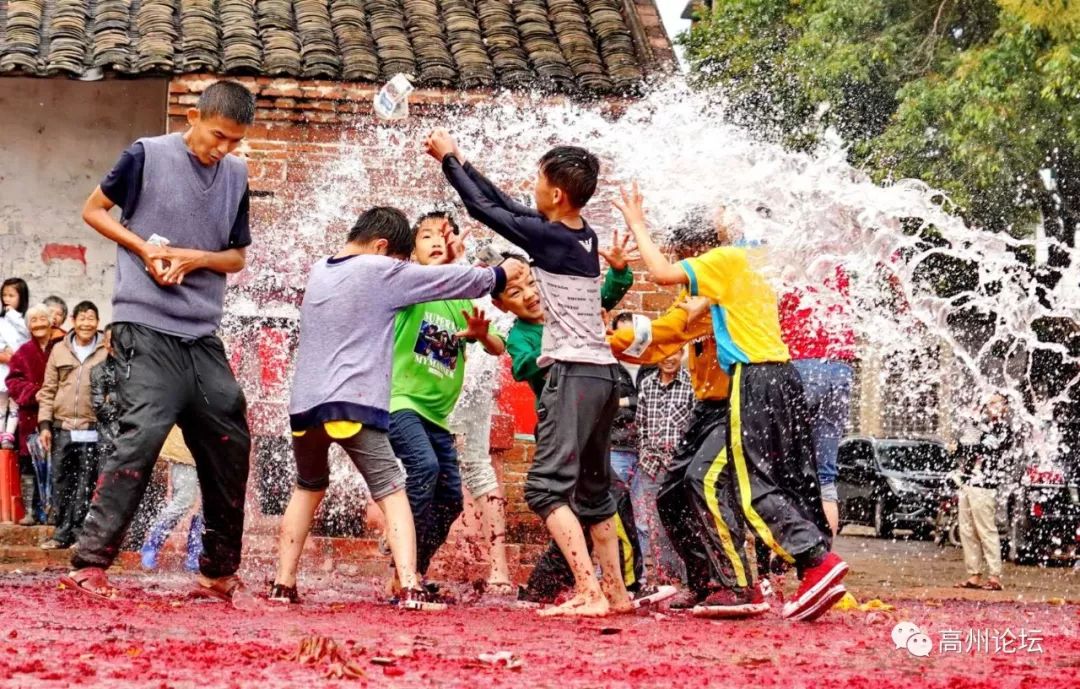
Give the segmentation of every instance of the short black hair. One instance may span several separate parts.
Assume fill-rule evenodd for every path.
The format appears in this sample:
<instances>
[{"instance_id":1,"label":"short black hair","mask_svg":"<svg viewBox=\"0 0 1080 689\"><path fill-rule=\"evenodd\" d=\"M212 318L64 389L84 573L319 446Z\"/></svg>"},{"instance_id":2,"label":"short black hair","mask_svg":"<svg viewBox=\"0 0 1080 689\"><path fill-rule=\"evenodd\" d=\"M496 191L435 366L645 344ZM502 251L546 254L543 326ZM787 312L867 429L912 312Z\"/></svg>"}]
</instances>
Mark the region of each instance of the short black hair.
<instances>
[{"instance_id":1,"label":"short black hair","mask_svg":"<svg viewBox=\"0 0 1080 689\"><path fill-rule=\"evenodd\" d=\"M251 125L254 119L256 104L254 95L245 87L237 82L229 81L218 81L206 88L199 97L197 107L201 117L205 118L217 115L233 121L242 125Z\"/></svg>"},{"instance_id":2,"label":"short black hair","mask_svg":"<svg viewBox=\"0 0 1080 689\"><path fill-rule=\"evenodd\" d=\"M716 233L712 219L712 210L704 204L693 206L687 210L682 219L671 228L667 241L668 247L681 257L701 253L717 244Z\"/></svg>"},{"instance_id":3,"label":"short black hair","mask_svg":"<svg viewBox=\"0 0 1080 689\"><path fill-rule=\"evenodd\" d=\"M72 318L75 319L84 312L93 311L96 317L100 318L100 312L97 306L93 302L86 300L77 303L72 312Z\"/></svg>"},{"instance_id":4,"label":"short black hair","mask_svg":"<svg viewBox=\"0 0 1080 689\"><path fill-rule=\"evenodd\" d=\"M617 314L611 321L612 328L617 329L624 322L633 323L633 313L624 311Z\"/></svg>"},{"instance_id":5,"label":"short black hair","mask_svg":"<svg viewBox=\"0 0 1080 689\"><path fill-rule=\"evenodd\" d=\"M56 295L51 295L46 297L43 303L47 306L60 306L62 313L62 318L66 320L68 313L68 308L64 299Z\"/></svg>"},{"instance_id":6,"label":"short black hair","mask_svg":"<svg viewBox=\"0 0 1080 689\"><path fill-rule=\"evenodd\" d=\"M4 280L0 289L14 287L19 297L19 305L16 309L24 318L29 306L29 292L27 283L21 278L9 278ZM0 314L6 313L7 308L0 303Z\"/></svg>"},{"instance_id":7,"label":"short black hair","mask_svg":"<svg viewBox=\"0 0 1080 689\"><path fill-rule=\"evenodd\" d=\"M110 323L105 326L104 325L103 332L106 334L111 333L113 328L113 325L114 324Z\"/></svg>"},{"instance_id":8,"label":"short black hair","mask_svg":"<svg viewBox=\"0 0 1080 689\"><path fill-rule=\"evenodd\" d=\"M416 220L412 228L414 235L419 232L421 225L426 221L432 219L446 220L449 224L452 230L455 235L460 234L460 228L451 212L442 210L434 210L423 214Z\"/></svg>"},{"instance_id":9,"label":"short black hair","mask_svg":"<svg viewBox=\"0 0 1080 689\"><path fill-rule=\"evenodd\" d=\"M516 252L508 251L499 252L504 260L513 259L521 262L526 265L529 265L530 261L525 255ZM499 292L492 292L491 296L494 298L500 297L503 291L505 291L507 285L505 283Z\"/></svg>"},{"instance_id":10,"label":"short black hair","mask_svg":"<svg viewBox=\"0 0 1080 689\"><path fill-rule=\"evenodd\" d=\"M366 244L378 239L386 239L388 243L388 255L396 257L407 257L412 253L415 245L415 234L411 229L406 215L400 209L384 206L377 206L369 209L360 215L348 235L348 242L362 244Z\"/></svg>"},{"instance_id":11,"label":"short black hair","mask_svg":"<svg viewBox=\"0 0 1080 689\"><path fill-rule=\"evenodd\" d=\"M580 209L585 206L595 193L600 167L599 159L584 148L573 146L556 146L543 155L539 163L540 169L551 184L564 192L573 206Z\"/></svg>"}]
</instances>

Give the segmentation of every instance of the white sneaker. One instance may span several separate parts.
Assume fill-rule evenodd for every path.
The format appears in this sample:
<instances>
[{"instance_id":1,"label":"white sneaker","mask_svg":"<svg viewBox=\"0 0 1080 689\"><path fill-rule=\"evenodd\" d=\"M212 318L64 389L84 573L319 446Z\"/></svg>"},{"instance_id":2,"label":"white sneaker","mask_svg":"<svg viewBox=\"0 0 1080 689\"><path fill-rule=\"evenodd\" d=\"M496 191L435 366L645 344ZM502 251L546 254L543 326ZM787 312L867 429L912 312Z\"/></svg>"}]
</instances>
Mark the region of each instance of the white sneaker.
<instances>
[{"instance_id":1,"label":"white sneaker","mask_svg":"<svg viewBox=\"0 0 1080 689\"><path fill-rule=\"evenodd\" d=\"M643 586L635 595L633 599L633 605L634 609L646 606L655 605L676 595L679 589L672 585L665 585L653 586Z\"/></svg>"}]
</instances>

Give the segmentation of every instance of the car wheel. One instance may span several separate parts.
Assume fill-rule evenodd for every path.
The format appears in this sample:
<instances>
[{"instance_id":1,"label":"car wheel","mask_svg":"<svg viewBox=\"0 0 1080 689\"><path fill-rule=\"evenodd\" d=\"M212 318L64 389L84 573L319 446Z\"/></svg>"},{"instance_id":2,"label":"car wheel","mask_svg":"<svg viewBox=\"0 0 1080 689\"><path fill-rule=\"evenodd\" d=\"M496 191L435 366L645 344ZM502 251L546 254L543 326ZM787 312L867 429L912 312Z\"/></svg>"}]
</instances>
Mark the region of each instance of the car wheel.
<instances>
[{"instance_id":1,"label":"car wheel","mask_svg":"<svg viewBox=\"0 0 1080 689\"><path fill-rule=\"evenodd\" d=\"M955 547L961 547L960 530L958 520L953 520L949 526L947 532L948 542Z\"/></svg>"},{"instance_id":2,"label":"car wheel","mask_svg":"<svg viewBox=\"0 0 1080 689\"><path fill-rule=\"evenodd\" d=\"M913 529L913 537L918 540L925 541L930 541L934 540L934 527L927 525L921 525Z\"/></svg>"},{"instance_id":3,"label":"car wheel","mask_svg":"<svg viewBox=\"0 0 1080 689\"><path fill-rule=\"evenodd\" d=\"M891 520L884 496L877 498L874 507L874 515L873 524L876 536L880 538L892 538L894 526Z\"/></svg>"}]
</instances>

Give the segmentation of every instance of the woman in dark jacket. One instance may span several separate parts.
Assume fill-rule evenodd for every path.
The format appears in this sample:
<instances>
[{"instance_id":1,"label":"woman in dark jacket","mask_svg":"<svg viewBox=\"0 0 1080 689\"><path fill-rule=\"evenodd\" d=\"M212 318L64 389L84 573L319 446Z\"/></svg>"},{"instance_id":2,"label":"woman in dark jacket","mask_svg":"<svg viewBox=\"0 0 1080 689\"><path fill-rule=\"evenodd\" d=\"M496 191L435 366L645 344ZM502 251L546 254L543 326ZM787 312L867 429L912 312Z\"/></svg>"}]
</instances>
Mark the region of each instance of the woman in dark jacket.
<instances>
[{"instance_id":1,"label":"woman in dark jacket","mask_svg":"<svg viewBox=\"0 0 1080 689\"><path fill-rule=\"evenodd\" d=\"M44 381L46 366L54 342L49 312L43 304L29 308L26 314L27 324L31 334L31 340L23 344L13 355L9 363L9 370L6 383L11 398L19 405L18 418L18 446L23 504L27 507L26 515L19 525L31 526L37 523L35 515L44 510L45 506L40 504L35 486L35 476L27 445L27 437L36 431L38 422L38 408L37 394Z\"/></svg>"}]
</instances>

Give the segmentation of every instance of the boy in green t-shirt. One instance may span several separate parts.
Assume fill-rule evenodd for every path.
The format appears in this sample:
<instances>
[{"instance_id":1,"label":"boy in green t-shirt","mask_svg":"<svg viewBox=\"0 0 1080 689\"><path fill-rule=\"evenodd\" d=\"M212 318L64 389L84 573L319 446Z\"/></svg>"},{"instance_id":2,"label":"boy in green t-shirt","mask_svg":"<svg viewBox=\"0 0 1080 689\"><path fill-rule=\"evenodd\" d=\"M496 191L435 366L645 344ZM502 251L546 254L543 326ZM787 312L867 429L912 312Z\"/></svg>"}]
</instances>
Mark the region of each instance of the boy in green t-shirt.
<instances>
[{"instance_id":1,"label":"boy in green t-shirt","mask_svg":"<svg viewBox=\"0 0 1080 689\"><path fill-rule=\"evenodd\" d=\"M493 304L502 311L513 314L516 319L506 338L506 350L512 358L512 374L515 380L528 383L534 392L538 401L545 384L549 366L540 367L537 362L541 352L544 323L543 304L531 270L524 279L507 285L503 292L492 297ZM601 287L601 305L604 310L611 310L618 304L633 285L634 277L628 265L626 241L620 243L617 238L611 249L599 252L610 265ZM527 262L527 258L507 251L503 256Z\"/></svg>"},{"instance_id":2,"label":"boy in green t-shirt","mask_svg":"<svg viewBox=\"0 0 1080 689\"><path fill-rule=\"evenodd\" d=\"M417 545L417 571L424 576L436 551L445 542L451 526L463 510L462 485L454 439L449 429L449 417L457 402L464 381L465 343L477 340L490 355L501 355L505 350L502 340L489 332L489 320L468 300L455 299L416 304L397 313L395 329L389 435L394 452L404 465L407 476L406 489L415 522ZM432 212L421 217L414 227L416 234L413 260L423 265L438 265L455 261L461 249L457 225L448 213Z\"/></svg>"}]
</instances>

